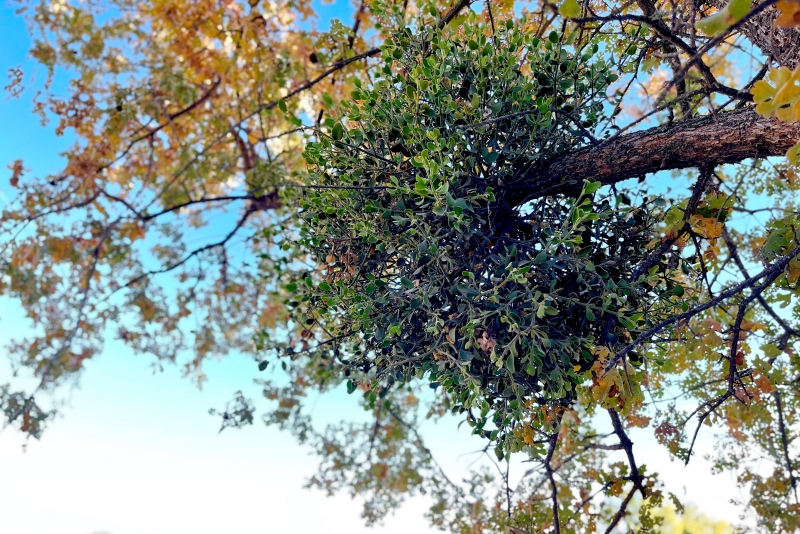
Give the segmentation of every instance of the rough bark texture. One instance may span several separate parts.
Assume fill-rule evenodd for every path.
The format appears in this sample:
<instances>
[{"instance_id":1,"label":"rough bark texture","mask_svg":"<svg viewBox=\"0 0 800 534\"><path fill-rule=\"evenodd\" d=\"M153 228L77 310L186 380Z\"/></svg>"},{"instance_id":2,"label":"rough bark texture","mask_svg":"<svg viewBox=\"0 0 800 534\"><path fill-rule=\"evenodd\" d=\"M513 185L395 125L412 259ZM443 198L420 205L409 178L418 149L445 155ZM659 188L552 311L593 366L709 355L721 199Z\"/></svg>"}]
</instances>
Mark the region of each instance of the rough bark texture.
<instances>
[{"instance_id":1,"label":"rough bark texture","mask_svg":"<svg viewBox=\"0 0 800 534\"><path fill-rule=\"evenodd\" d=\"M505 199L512 205L518 205L528 199L555 193L573 193L585 179L596 179L607 185L659 171L739 162L747 159L782 155L800 139L800 122L789 124L759 116L750 107L740 110L689 119L626 135L555 158L542 167L528 169L521 172L518 180L508 189Z\"/></svg>"},{"instance_id":2,"label":"rough bark texture","mask_svg":"<svg viewBox=\"0 0 800 534\"><path fill-rule=\"evenodd\" d=\"M794 69L800 62L800 31L793 29L774 28L773 23L779 13L773 6L754 17L743 25L740 31L767 56L771 57L780 65ZM719 9L724 8L731 0L709 0L707 4ZM753 2L753 7L757 6L761 2Z\"/></svg>"}]
</instances>

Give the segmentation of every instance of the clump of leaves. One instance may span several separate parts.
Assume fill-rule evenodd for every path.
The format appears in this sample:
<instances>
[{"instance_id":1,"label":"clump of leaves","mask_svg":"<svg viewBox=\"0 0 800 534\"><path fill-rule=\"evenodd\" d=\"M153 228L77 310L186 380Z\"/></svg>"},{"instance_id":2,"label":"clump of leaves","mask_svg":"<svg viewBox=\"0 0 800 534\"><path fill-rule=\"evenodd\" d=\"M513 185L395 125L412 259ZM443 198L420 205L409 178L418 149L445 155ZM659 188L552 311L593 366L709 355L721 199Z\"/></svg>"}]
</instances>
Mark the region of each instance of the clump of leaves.
<instances>
[{"instance_id":1,"label":"clump of leaves","mask_svg":"<svg viewBox=\"0 0 800 534\"><path fill-rule=\"evenodd\" d=\"M609 63L597 56L598 46L572 51L555 32L545 42L506 25L492 35L484 25L472 24L446 40L433 33L400 30L383 48L384 66L372 89L357 89L341 117L329 119L305 152L317 187L303 199L303 244L313 251L320 267L287 287L298 292L289 303L297 319L320 326L331 341L326 347L340 355L350 371L382 388L427 375L433 388L441 386L456 400L455 410L465 411L475 432L501 443L498 454L525 446L509 429L530 415L531 404L571 404L597 358L597 344L613 348L631 342L640 326L651 325L669 308L658 301L682 294L656 262L650 272L635 273L636 266L649 255L659 211L652 198L634 206L626 196L600 195L600 182L578 183L578 198L559 195L512 201L519 172L564 151L593 141L592 131L603 120L607 86L616 78ZM374 403L381 391L374 387L366 393ZM605 393L624 397L620 389Z\"/></svg>"}]
</instances>

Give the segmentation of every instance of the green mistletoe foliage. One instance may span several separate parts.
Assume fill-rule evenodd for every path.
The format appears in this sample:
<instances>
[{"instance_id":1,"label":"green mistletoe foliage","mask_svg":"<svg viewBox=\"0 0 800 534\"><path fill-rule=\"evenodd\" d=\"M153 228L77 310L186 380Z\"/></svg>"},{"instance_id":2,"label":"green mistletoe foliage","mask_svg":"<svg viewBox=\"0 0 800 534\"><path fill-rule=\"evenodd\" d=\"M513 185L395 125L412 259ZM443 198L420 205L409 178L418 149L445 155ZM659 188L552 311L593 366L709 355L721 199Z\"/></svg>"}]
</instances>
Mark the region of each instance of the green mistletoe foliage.
<instances>
[{"instance_id":1,"label":"green mistletoe foliage","mask_svg":"<svg viewBox=\"0 0 800 534\"><path fill-rule=\"evenodd\" d=\"M598 181L581 184L580 194L518 198L518 176L547 158L594 141L594 133L606 118L608 84L617 78L610 63L599 55L596 43L579 51L563 43L555 31L544 41L516 30L511 22L493 32L485 25L472 23L447 40L437 32L401 30L383 48L384 68L371 88L358 88L343 106L344 116L329 119L305 152L316 185L302 201L302 244L310 249L320 267L287 287L297 293L289 303L296 318L325 332L331 357L339 357L351 374L350 391L360 379L373 385L367 394L372 402L392 385L427 376L432 388L444 387L477 433L498 443L497 455L526 447L522 435L511 430L530 415L531 404L571 405L599 357L595 346L621 348L635 338L637 328L655 325L672 307L668 302L684 293L657 260L648 273L636 269L650 254L660 203L647 197L634 206L625 195L600 194ZM637 371L629 365L626 373L628 394L638 392Z\"/></svg>"}]
</instances>

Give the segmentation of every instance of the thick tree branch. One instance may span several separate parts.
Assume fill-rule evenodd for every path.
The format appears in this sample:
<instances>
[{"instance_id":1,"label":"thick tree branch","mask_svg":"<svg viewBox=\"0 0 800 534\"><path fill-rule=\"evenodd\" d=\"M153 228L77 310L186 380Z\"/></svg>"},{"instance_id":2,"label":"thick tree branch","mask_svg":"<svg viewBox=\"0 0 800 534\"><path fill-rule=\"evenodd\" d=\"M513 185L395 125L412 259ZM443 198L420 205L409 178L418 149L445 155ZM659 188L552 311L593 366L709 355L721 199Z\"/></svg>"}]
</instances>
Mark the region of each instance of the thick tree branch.
<instances>
[{"instance_id":1,"label":"thick tree branch","mask_svg":"<svg viewBox=\"0 0 800 534\"><path fill-rule=\"evenodd\" d=\"M552 159L545 165L522 169L515 183L507 188L506 199L510 205L519 205L529 199L557 193L573 193L579 190L584 179L595 179L607 185L659 171L735 163L751 158L761 158L769 156L781 156L800 139L800 123L789 124L759 116L750 107L741 110L689 119L610 139L596 146L587 147Z\"/></svg>"}]
</instances>

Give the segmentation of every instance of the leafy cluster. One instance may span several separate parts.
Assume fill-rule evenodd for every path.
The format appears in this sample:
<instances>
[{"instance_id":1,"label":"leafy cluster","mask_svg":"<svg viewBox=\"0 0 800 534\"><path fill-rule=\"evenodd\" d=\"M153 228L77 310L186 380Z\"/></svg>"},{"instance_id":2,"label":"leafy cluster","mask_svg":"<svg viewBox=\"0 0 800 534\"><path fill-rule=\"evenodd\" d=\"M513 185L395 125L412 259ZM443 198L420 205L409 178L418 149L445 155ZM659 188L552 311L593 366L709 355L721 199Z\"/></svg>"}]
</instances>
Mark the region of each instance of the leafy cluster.
<instances>
[{"instance_id":1,"label":"leafy cluster","mask_svg":"<svg viewBox=\"0 0 800 534\"><path fill-rule=\"evenodd\" d=\"M343 359L348 368L383 386L427 376L435 389L440 385L457 400L455 410L466 411L475 432L517 451L525 442L507 431L530 414L531 403L570 405L599 356L594 346L620 347L632 341L636 328L656 323L672 307L664 302L684 293L655 262L648 273L636 269L650 255L661 200L644 198L637 206L625 195L599 195L600 182L586 182L576 199L563 194L513 201L516 176L561 152L588 143L602 118L607 85L615 79L610 63L595 56L598 46L571 51L554 31L544 43L509 24L492 34L485 25L472 24L450 39L402 30L383 48L384 67L372 88L355 90L342 118L329 120L305 153L316 185L303 201L303 242L318 260L319 269L290 284L294 316L309 325L318 325L330 338L325 347Z\"/></svg>"}]
</instances>

